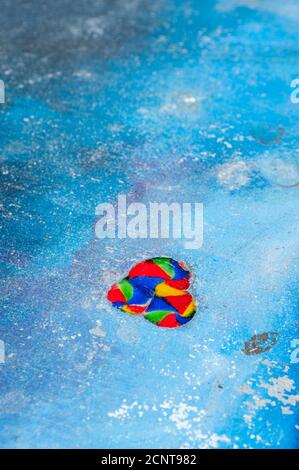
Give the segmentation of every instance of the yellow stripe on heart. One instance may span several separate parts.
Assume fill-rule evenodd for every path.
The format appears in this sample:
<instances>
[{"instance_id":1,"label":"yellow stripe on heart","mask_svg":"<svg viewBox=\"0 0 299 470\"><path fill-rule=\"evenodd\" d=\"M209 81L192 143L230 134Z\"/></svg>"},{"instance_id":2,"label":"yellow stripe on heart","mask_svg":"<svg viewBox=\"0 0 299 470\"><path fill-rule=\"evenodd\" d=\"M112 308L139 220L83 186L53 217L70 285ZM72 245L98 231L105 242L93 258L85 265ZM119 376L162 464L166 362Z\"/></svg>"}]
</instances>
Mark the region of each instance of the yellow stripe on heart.
<instances>
[{"instance_id":1,"label":"yellow stripe on heart","mask_svg":"<svg viewBox=\"0 0 299 470\"><path fill-rule=\"evenodd\" d=\"M159 296L158 297L177 296L181 296L186 294L186 291L173 288L174 287L171 287L164 282L158 284L155 289L155 295Z\"/></svg>"},{"instance_id":2,"label":"yellow stripe on heart","mask_svg":"<svg viewBox=\"0 0 299 470\"><path fill-rule=\"evenodd\" d=\"M130 314L135 316L140 314L140 313L132 311L130 308L130 306L126 305L125 305L121 307L121 311L122 310Z\"/></svg>"},{"instance_id":3,"label":"yellow stripe on heart","mask_svg":"<svg viewBox=\"0 0 299 470\"><path fill-rule=\"evenodd\" d=\"M184 313L180 314L184 317L187 317L194 313L196 309L196 306L194 301L192 301L188 306L184 312Z\"/></svg>"}]
</instances>

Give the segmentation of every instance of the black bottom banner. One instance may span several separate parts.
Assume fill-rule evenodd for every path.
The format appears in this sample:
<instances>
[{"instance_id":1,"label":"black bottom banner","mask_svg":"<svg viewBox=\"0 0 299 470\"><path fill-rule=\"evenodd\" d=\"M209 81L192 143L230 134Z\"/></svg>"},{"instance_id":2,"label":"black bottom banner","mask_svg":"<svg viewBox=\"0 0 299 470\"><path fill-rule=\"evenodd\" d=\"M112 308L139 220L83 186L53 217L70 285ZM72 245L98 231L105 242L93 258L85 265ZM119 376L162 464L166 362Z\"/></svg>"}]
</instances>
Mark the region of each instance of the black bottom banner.
<instances>
[{"instance_id":1,"label":"black bottom banner","mask_svg":"<svg viewBox=\"0 0 299 470\"><path fill-rule=\"evenodd\" d=\"M123 450L119 449L115 450L98 450L94 449L90 450L42 450L0 450L0 464L8 463L25 464L38 464L45 463L49 465L54 464L71 464L82 465L83 470L85 470L83 466L87 464L92 465L94 469L101 467L104 469L108 466L121 466L124 468L135 469L145 465L153 466L166 465L178 465L193 468L197 465L204 469L206 465L214 463L219 464L249 464L258 463L267 464L272 462L276 464L281 464L285 465L294 461L299 461L299 450L293 450L197 450L186 449L180 450L133 450Z\"/></svg>"}]
</instances>

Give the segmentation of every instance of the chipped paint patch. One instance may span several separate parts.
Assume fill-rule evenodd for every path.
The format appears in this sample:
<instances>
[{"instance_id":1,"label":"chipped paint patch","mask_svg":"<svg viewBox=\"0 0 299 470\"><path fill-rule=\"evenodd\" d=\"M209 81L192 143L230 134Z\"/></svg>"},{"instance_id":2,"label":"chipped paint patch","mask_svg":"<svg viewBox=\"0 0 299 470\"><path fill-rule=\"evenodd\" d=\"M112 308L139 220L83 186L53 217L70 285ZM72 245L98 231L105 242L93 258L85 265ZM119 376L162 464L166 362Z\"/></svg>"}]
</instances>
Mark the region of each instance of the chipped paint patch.
<instances>
[{"instance_id":1,"label":"chipped paint patch","mask_svg":"<svg viewBox=\"0 0 299 470\"><path fill-rule=\"evenodd\" d=\"M245 355L254 355L263 353L268 351L272 349L275 344L277 343L278 333L272 332L267 332L261 334L255 335L249 340L245 342L244 347L242 351Z\"/></svg>"},{"instance_id":2,"label":"chipped paint patch","mask_svg":"<svg viewBox=\"0 0 299 470\"><path fill-rule=\"evenodd\" d=\"M295 187L299 185L299 168L296 159L292 157L288 156L283 153L282 154L266 152L265 151L264 158L257 162L257 167L263 177L267 179L271 184L279 186L283 188L290 188Z\"/></svg>"},{"instance_id":3,"label":"chipped paint patch","mask_svg":"<svg viewBox=\"0 0 299 470\"><path fill-rule=\"evenodd\" d=\"M282 128L272 128L268 126L259 126L259 127L252 130L252 136L256 141L262 145L269 146L274 145L279 143L284 136L286 131Z\"/></svg>"}]
</instances>

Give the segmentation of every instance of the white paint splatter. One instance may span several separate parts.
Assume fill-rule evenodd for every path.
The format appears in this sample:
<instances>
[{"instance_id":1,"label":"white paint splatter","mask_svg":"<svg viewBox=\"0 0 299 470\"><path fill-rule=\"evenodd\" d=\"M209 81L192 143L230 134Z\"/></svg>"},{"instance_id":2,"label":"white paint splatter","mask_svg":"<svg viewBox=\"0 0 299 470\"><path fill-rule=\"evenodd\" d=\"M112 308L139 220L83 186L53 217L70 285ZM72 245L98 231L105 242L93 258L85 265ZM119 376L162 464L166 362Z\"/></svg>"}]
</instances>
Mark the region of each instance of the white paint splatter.
<instances>
[{"instance_id":1,"label":"white paint splatter","mask_svg":"<svg viewBox=\"0 0 299 470\"><path fill-rule=\"evenodd\" d=\"M241 160L239 161L229 162L222 165L218 168L217 178L220 184L227 187L230 190L234 190L245 186L249 184L250 180L250 174L251 170L249 166L246 162Z\"/></svg>"},{"instance_id":2,"label":"white paint splatter","mask_svg":"<svg viewBox=\"0 0 299 470\"><path fill-rule=\"evenodd\" d=\"M106 332L101 328L101 322L100 320L96 320L96 326L88 331L95 336L100 337L104 337L106 336Z\"/></svg>"},{"instance_id":3,"label":"white paint splatter","mask_svg":"<svg viewBox=\"0 0 299 470\"><path fill-rule=\"evenodd\" d=\"M261 385L262 387L267 389L269 397L272 397L285 405L295 406L298 401L299 403L299 395L294 394L290 393L295 389L294 381L285 375L277 378L271 378L269 383L262 382Z\"/></svg>"},{"instance_id":4,"label":"white paint splatter","mask_svg":"<svg viewBox=\"0 0 299 470\"><path fill-rule=\"evenodd\" d=\"M191 429L191 424L189 420L189 413L192 412L197 412L197 408L193 406L187 404L187 403L182 402L172 408L172 412L169 418L171 420L170 421L174 422L176 427L178 430L187 429Z\"/></svg>"}]
</instances>

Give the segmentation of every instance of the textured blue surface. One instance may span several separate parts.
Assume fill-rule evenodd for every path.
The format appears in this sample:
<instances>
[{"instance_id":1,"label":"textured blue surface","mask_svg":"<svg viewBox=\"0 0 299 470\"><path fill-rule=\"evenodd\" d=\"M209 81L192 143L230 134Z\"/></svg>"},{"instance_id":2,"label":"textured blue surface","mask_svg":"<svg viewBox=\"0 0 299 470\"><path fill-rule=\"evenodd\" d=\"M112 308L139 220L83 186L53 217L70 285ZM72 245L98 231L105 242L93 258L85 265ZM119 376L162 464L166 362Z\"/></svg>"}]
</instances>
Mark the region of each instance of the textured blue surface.
<instances>
[{"instance_id":1,"label":"textured blue surface","mask_svg":"<svg viewBox=\"0 0 299 470\"><path fill-rule=\"evenodd\" d=\"M28 2L2 0L0 23L0 77L6 84L6 105L0 105L0 205L1 217L0 248L1 284L0 339L5 342L6 360L0 367L0 447L19 447L226 447L298 447L299 363L291 363L291 340L298 338L299 210L298 120L299 106L290 102L290 81L299 75L299 6L296 0L238 0L76 1ZM199 307L196 317L184 327L168 331L114 310L105 299L106 290L137 261L162 254L188 262L194 277L192 289ZM101 202L115 202L119 193L127 194L132 201L204 202L204 244L200 250L186 250L182 241L96 240L94 231L96 206ZM254 333L278 332L277 344L268 352L247 356L241 350Z\"/></svg>"}]
</instances>

